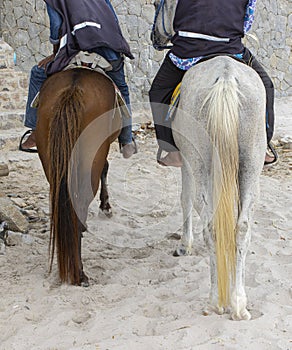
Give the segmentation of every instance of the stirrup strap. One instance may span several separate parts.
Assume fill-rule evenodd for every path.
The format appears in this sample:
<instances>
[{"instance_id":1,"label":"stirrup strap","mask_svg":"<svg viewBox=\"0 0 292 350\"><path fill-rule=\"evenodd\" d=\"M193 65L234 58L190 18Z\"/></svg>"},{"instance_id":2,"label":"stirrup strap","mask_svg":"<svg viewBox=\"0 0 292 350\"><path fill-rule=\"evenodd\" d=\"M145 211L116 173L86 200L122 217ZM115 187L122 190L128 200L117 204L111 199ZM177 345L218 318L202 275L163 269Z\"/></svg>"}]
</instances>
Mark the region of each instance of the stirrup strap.
<instances>
[{"instance_id":1,"label":"stirrup strap","mask_svg":"<svg viewBox=\"0 0 292 350\"><path fill-rule=\"evenodd\" d=\"M157 159L158 162L161 158L162 152L164 150L160 147L159 146L156 157Z\"/></svg>"}]
</instances>

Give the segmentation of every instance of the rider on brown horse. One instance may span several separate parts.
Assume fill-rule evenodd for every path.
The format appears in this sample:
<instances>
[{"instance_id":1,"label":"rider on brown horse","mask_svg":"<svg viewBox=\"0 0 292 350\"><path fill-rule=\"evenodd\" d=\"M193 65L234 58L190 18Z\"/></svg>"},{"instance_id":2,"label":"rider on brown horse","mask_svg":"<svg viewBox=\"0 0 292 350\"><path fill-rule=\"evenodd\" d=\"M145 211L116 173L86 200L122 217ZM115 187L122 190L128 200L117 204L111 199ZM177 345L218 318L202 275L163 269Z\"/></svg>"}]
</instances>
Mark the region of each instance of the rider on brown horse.
<instances>
[{"instance_id":1,"label":"rider on brown horse","mask_svg":"<svg viewBox=\"0 0 292 350\"><path fill-rule=\"evenodd\" d=\"M36 127L37 114L37 110L31 106L32 101L40 89L47 76L59 71L63 70L70 61L80 50L84 50L97 53L110 62L113 70L107 71L107 75L111 78L119 89L128 107L130 108L130 102L128 86L125 80L124 67L124 55L132 59L133 57L128 44L123 36L114 10L109 0L102 1L98 0L87 2L83 0L45 0L50 20L50 41L54 47L54 53L40 62L32 68L31 72L27 105L26 110L25 125L32 130L26 132L20 143L20 150L31 152L36 152L35 145L35 135L34 131ZM123 127L119 139L122 155L126 158L131 157L137 150L132 134L132 122L131 118L123 118ZM25 141L26 135L30 135Z\"/></svg>"}]
</instances>

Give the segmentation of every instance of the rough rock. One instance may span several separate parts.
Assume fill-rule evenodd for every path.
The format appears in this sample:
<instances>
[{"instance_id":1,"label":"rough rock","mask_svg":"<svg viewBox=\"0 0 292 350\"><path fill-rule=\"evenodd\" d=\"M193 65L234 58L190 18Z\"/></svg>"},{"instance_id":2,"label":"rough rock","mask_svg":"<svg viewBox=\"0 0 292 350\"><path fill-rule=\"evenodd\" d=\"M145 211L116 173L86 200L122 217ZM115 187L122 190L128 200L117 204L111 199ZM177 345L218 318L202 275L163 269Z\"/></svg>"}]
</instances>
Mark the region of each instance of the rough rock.
<instances>
[{"instance_id":1,"label":"rough rock","mask_svg":"<svg viewBox=\"0 0 292 350\"><path fill-rule=\"evenodd\" d=\"M21 232L26 232L28 229L28 223L25 217L17 208L10 199L4 197L0 197L0 222L5 221L8 225L9 230Z\"/></svg>"}]
</instances>

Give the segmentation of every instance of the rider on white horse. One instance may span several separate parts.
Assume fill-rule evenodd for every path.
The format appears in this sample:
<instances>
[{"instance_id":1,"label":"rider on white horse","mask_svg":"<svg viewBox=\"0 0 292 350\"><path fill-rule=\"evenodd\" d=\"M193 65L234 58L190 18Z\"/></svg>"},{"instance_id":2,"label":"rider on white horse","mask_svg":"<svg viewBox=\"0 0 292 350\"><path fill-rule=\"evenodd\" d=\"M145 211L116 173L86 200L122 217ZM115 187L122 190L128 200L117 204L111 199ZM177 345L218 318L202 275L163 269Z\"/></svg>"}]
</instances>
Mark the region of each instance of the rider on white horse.
<instances>
[{"instance_id":1,"label":"rider on white horse","mask_svg":"<svg viewBox=\"0 0 292 350\"><path fill-rule=\"evenodd\" d=\"M274 86L267 73L246 47L242 43L242 39L251 27L254 17L256 0L223 0L219 2L214 0L178 0L173 21L173 29L175 33L171 38L172 46L153 81L149 94L159 147L169 153L163 158L158 157L158 162L163 165L172 166L182 166L181 157L173 139L170 120L165 120L173 91L181 81L186 71L197 63L205 56L220 54L232 55L243 60L253 68L260 76L266 89L267 139L268 146L273 136L274 124ZM273 158L266 155L265 163L273 163L277 157L275 153Z\"/></svg>"}]
</instances>

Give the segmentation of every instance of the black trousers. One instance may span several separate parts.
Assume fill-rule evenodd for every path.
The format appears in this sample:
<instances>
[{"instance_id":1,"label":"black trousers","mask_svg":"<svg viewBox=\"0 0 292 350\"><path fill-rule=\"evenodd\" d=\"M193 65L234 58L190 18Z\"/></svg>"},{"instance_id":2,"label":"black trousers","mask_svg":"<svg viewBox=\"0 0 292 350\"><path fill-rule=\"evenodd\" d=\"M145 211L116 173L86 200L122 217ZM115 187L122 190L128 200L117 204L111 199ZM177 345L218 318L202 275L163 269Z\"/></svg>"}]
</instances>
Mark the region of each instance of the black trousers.
<instances>
[{"instance_id":1,"label":"black trousers","mask_svg":"<svg viewBox=\"0 0 292 350\"><path fill-rule=\"evenodd\" d=\"M266 91L266 124L267 140L267 144L271 141L274 131L274 86L272 81L262 66L255 58L249 50L246 47L243 56L243 60L257 72L262 80Z\"/></svg>"},{"instance_id":2,"label":"black trousers","mask_svg":"<svg viewBox=\"0 0 292 350\"><path fill-rule=\"evenodd\" d=\"M172 62L168 55L167 55L164 60L152 83L151 88L149 92L149 96L151 104L151 108L155 125L156 135L159 147L168 152L174 151L178 150L174 141L171 128L171 121L165 121L172 94L177 85L180 83L186 71L177 68ZM249 50L245 48L243 60L248 64L258 73L262 80L266 90L267 132L267 141L269 142L273 136L274 126L274 87L272 82L268 75L258 61L254 58Z\"/></svg>"}]
</instances>

